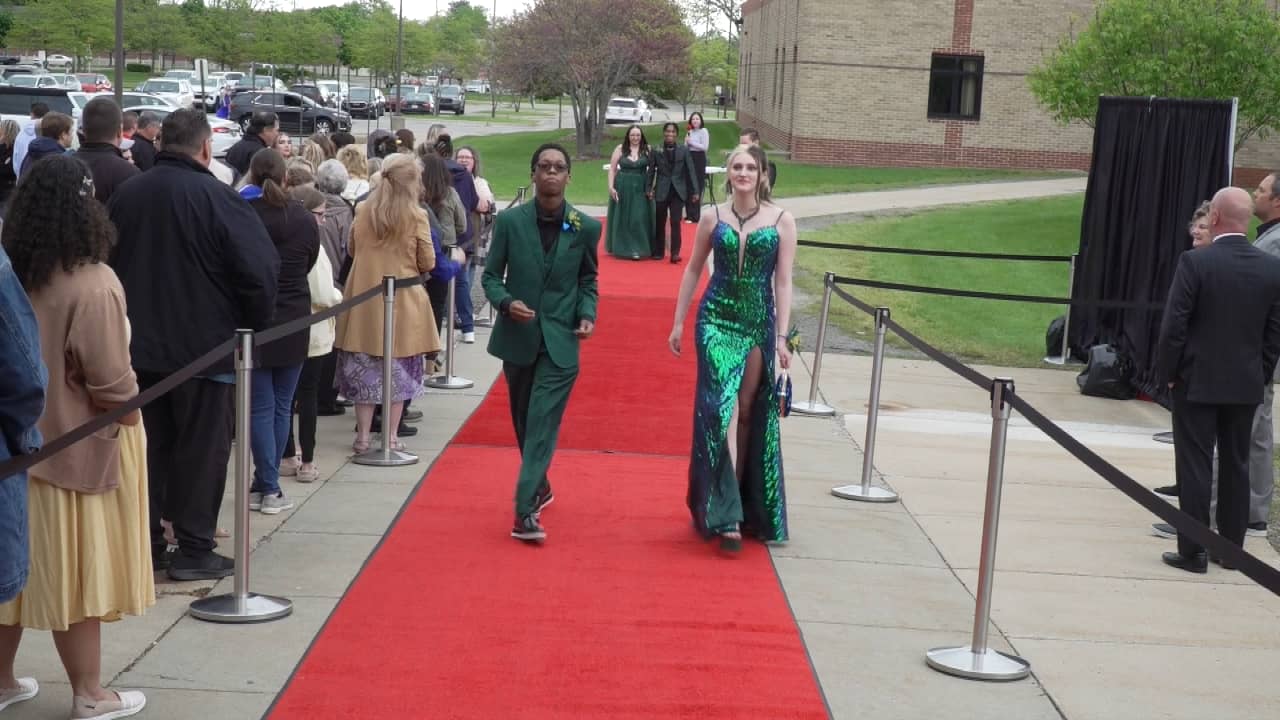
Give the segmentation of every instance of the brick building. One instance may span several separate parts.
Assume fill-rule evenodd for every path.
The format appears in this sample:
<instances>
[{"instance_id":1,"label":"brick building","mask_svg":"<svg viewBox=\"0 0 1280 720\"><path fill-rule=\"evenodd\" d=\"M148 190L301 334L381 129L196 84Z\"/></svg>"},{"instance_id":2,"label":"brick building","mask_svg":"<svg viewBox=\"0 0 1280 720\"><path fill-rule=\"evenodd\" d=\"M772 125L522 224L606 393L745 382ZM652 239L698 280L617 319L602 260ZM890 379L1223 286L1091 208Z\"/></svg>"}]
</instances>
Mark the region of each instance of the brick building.
<instances>
[{"instance_id":1,"label":"brick building","mask_svg":"<svg viewBox=\"0 0 1280 720\"><path fill-rule=\"evenodd\" d=\"M766 141L800 162L881 166L932 166L1088 169L1093 130L1082 123L1061 126L1040 109L1028 86L1027 75L1073 26L1082 28L1092 14L1093 0L748 0L742 5L741 50L737 104L740 125L757 127ZM1237 154L1237 183L1254 183L1266 169L1280 165L1280 142L1251 140Z\"/></svg>"}]
</instances>

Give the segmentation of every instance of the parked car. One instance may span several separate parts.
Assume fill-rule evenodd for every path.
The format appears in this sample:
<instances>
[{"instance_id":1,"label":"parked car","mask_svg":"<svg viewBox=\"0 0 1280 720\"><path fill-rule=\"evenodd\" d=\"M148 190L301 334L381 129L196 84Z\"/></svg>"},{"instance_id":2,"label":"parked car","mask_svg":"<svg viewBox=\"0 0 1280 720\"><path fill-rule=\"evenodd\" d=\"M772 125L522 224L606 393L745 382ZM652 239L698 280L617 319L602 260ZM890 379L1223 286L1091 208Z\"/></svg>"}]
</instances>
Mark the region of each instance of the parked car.
<instances>
[{"instance_id":1,"label":"parked car","mask_svg":"<svg viewBox=\"0 0 1280 720\"><path fill-rule=\"evenodd\" d=\"M166 71L163 77L186 80L192 83L198 82L198 75L195 70L179 69L171 69Z\"/></svg>"},{"instance_id":2,"label":"parked car","mask_svg":"<svg viewBox=\"0 0 1280 720\"><path fill-rule=\"evenodd\" d=\"M234 122L217 118L210 118L209 123L212 131L213 155L216 158L224 157L232 146L241 139L242 132L241 127ZM126 105L122 111L142 113L149 112L157 116L162 122L166 116L180 108L173 107L141 106L130 106Z\"/></svg>"},{"instance_id":3,"label":"parked car","mask_svg":"<svg viewBox=\"0 0 1280 720\"><path fill-rule=\"evenodd\" d=\"M413 93L402 96L402 102L403 106L400 112L405 113L418 113L435 114L435 101L432 93L424 89L417 89Z\"/></svg>"},{"instance_id":4,"label":"parked car","mask_svg":"<svg viewBox=\"0 0 1280 720\"><path fill-rule=\"evenodd\" d=\"M81 116L80 109L72 102L71 95L81 93L63 88L51 88L17 87L8 85L0 87L0 119L13 119L23 127L30 119L31 105L37 102L45 103L51 111L63 113L73 118L74 124L77 128ZM73 147L78 147L78 137L73 126Z\"/></svg>"},{"instance_id":5,"label":"parked car","mask_svg":"<svg viewBox=\"0 0 1280 720\"><path fill-rule=\"evenodd\" d=\"M344 107L351 117L360 117L377 119L383 114L378 102L376 93L373 89L365 87L354 87L350 89L347 102Z\"/></svg>"},{"instance_id":6,"label":"parked car","mask_svg":"<svg viewBox=\"0 0 1280 720\"><path fill-rule=\"evenodd\" d=\"M451 111L456 115L462 115L465 111L466 97L461 87L457 85L443 85L438 88L437 95L437 112Z\"/></svg>"},{"instance_id":7,"label":"parked car","mask_svg":"<svg viewBox=\"0 0 1280 720\"><path fill-rule=\"evenodd\" d=\"M61 73L57 74L51 74L47 76L56 79L60 86L70 90L82 90L81 84L79 80L75 75Z\"/></svg>"},{"instance_id":8,"label":"parked car","mask_svg":"<svg viewBox=\"0 0 1280 720\"><path fill-rule=\"evenodd\" d=\"M490 94L490 87L488 83L484 81L474 80L466 84L465 88L468 93Z\"/></svg>"},{"instance_id":9,"label":"parked car","mask_svg":"<svg viewBox=\"0 0 1280 720\"><path fill-rule=\"evenodd\" d=\"M337 108L341 108L346 100L349 90L348 84L344 82L331 80L319 80L315 83L325 97L325 104L331 107Z\"/></svg>"},{"instance_id":10,"label":"parked car","mask_svg":"<svg viewBox=\"0 0 1280 720\"><path fill-rule=\"evenodd\" d=\"M197 74L189 81L191 85L193 94L193 105L207 111L212 111L217 105L225 82L223 73L209 73L204 78L204 84L202 89L200 78Z\"/></svg>"},{"instance_id":11,"label":"parked car","mask_svg":"<svg viewBox=\"0 0 1280 720\"><path fill-rule=\"evenodd\" d=\"M279 118L281 130L296 135L307 135L317 132L322 133L351 130L350 115L341 111L321 106L300 94L291 92L242 92L233 96L229 109L229 117L247 131L253 112L274 112Z\"/></svg>"},{"instance_id":12,"label":"parked car","mask_svg":"<svg viewBox=\"0 0 1280 720\"><path fill-rule=\"evenodd\" d=\"M311 100L316 104L322 106L328 106L323 90L317 84L295 83L287 88L291 92L297 93Z\"/></svg>"},{"instance_id":13,"label":"parked car","mask_svg":"<svg viewBox=\"0 0 1280 720\"><path fill-rule=\"evenodd\" d=\"M87 93L109 91L113 89L113 84L105 75L98 73L81 73L76 75L79 82L81 91Z\"/></svg>"},{"instance_id":14,"label":"parked car","mask_svg":"<svg viewBox=\"0 0 1280 720\"><path fill-rule=\"evenodd\" d=\"M74 60L70 57L62 54L51 54L46 56L44 63L45 68L59 67L57 68L69 68L74 64Z\"/></svg>"},{"instance_id":15,"label":"parked car","mask_svg":"<svg viewBox=\"0 0 1280 720\"><path fill-rule=\"evenodd\" d=\"M224 84L229 84L234 87L242 83L247 74L237 71L228 71L222 74Z\"/></svg>"},{"instance_id":16,"label":"parked car","mask_svg":"<svg viewBox=\"0 0 1280 720\"><path fill-rule=\"evenodd\" d=\"M387 91L387 97L386 106L388 110L394 112L399 110L397 103L397 86L392 86ZM399 95L401 99L405 98L418 91L419 86L412 84L403 84L399 86Z\"/></svg>"},{"instance_id":17,"label":"parked car","mask_svg":"<svg viewBox=\"0 0 1280 720\"><path fill-rule=\"evenodd\" d=\"M652 113L644 100L636 98L615 97L610 100L606 109L606 123L648 123L652 121Z\"/></svg>"},{"instance_id":18,"label":"parked car","mask_svg":"<svg viewBox=\"0 0 1280 720\"><path fill-rule=\"evenodd\" d=\"M257 75L251 76L245 75L237 81L236 86L237 91L244 90L262 90L280 92L286 92L288 89L280 79L269 75Z\"/></svg>"},{"instance_id":19,"label":"parked car","mask_svg":"<svg viewBox=\"0 0 1280 720\"><path fill-rule=\"evenodd\" d=\"M46 73L42 68L29 65L9 65L0 70L0 76L6 81L16 75L24 74L33 74L37 75Z\"/></svg>"},{"instance_id":20,"label":"parked car","mask_svg":"<svg viewBox=\"0 0 1280 720\"><path fill-rule=\"evenodd\" d=\"M20 74L12 77L8 80L8 84L14 87L37 88L55 88L70 89L52 75L46 74ZM79 89L78 85L75 89Z\"/></svg>"},{"instance_id":21,"label":"parked car","mask_svg":"<svg viewBox=\"0 0 1280 720\"><path fill-rule=\"evenodd\" d=\"M137 91L153 94L165 99L180 107L194 108L195 100L194 93L189 83L185 80L177 78L151 78L138 87Z\"/></svg>"}]
</instances>

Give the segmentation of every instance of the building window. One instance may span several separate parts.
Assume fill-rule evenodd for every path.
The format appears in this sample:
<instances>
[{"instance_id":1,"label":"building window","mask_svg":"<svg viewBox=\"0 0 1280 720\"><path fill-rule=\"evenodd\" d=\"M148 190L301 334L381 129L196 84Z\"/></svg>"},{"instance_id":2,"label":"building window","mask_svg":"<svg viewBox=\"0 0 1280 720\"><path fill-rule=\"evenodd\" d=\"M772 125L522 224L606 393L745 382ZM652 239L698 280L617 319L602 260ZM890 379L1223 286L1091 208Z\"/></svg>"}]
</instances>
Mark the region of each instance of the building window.
<instances>
[{"instance_id":1,"label":"building window","mask_svg":"<svg viewBox=\"0 0 1280 720\"><path fill-rule=\"evenodd\" d=\"M927 114L929 118L978 120L980 115L984 58L980 56L962 56L934 54L931 63Z\"/></svg>"}]
</instances>

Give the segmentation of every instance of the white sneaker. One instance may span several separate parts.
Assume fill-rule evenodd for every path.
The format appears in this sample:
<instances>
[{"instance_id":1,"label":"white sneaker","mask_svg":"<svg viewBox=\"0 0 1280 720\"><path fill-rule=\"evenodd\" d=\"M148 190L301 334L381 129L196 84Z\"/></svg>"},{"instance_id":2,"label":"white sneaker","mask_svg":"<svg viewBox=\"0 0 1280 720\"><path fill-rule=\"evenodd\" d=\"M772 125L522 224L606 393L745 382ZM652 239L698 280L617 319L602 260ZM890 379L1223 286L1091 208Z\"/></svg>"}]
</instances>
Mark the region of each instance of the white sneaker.
<instances>
[{"instance_id":1,"label":"white sneaker","mask_svg":"<svg viewBox=\"0 0 1280 720\"><path fill-rule=\"evenodd\" d=\"M462 332L462 342L466 344L473 344L475 341L475 332Z\"/></svg>"},{"instance_id":2,"label":"white sneaker","mask_svg":"<svg viewBox=\"0 0 1280 720\"><path fill-rule=\"evenodd\" d=\"M20 702L32 699L38 694L39 690L38 682L34 678L28 677L18 678L18 687L12 689L0 690L0 710Z\"/></svg>"},{"instance_id":3,"label":"white sneaker","mask_svg":"<svg viewBox=\"0 0 1280 720\"><path fill-rule=\"evenodd\" d=\"M275 495L267 495L262 497L260 511L262 514L273 515L294 507L294 503L286 498L282 492Z\"/></svg>"},{"instance_id":4,"label":"white sneaker","mask_svg":"<svg viewBox=\"0 0 1280 720\"><path fill-rule=\"evenodd\" d=\"M117 691L118 700L110 700L96 701L78 696L73 698L73 709L70 720L110 720L131 716L140 712L146 706L146 698L143 693L136 691Z\"/></svg>"},{"instance_id":5,"label":"white sneaker","mask_svg":"<svg viewBox=\"0 0 1280 720\"><path fill-rule=\"evenodd\" d=\"M301 461L299 457L295 456L293 457L285 458L281 461L278 473L280 477L297 477L298 470L301 465Z\"/></svg>"},{"instance_id":6,"label":"white sneaker","mask_svg":"<svg viewBox=\"0 0 1280 720\"><path fill-rule=\"evenodd\" d=\"M249 510L260 510L262 506L263 493L259 492L249 492Z\"/></svg>"}]
</instances>

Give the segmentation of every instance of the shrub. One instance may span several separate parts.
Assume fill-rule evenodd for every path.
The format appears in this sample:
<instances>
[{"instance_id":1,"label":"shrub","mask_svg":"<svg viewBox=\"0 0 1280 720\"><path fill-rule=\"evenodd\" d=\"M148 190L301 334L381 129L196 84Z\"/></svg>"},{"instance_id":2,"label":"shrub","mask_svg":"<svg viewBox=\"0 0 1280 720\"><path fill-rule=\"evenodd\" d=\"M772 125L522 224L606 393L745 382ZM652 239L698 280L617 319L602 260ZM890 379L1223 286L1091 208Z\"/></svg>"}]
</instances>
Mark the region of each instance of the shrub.
<instances>
[{"instance_id":1,"label":"shrub","mask_svg":"<svg viewBox=\"0 0 1280 720\"><path fill-rule=\"evenodd\" d=\"M128 72L152 73L152 65L141 63L127 63L124 69Z\"/></svg>"}]
</instances>

